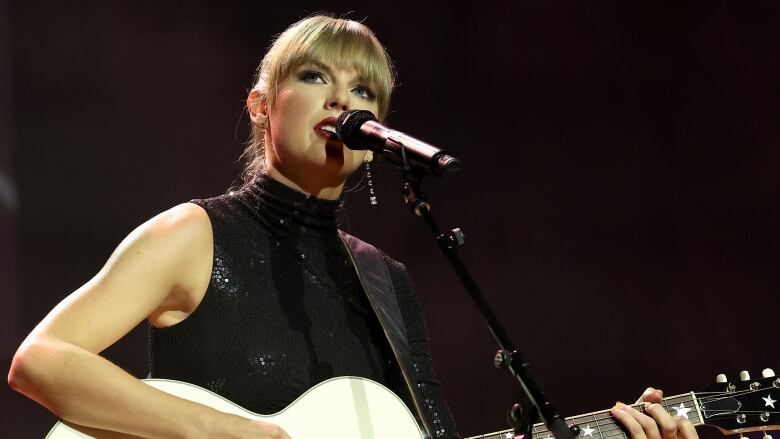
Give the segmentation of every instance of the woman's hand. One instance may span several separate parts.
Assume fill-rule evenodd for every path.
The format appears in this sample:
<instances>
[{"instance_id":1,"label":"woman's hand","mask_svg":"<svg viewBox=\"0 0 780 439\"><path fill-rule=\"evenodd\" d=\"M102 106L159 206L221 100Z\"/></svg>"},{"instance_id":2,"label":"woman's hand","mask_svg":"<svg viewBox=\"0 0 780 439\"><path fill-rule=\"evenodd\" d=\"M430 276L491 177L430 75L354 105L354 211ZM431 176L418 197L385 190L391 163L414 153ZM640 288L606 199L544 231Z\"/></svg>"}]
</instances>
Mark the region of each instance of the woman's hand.
<instances>
[{"instance_id":1,"label":"woman's hand","mask_svg":"<svg viewBox=\"0 0 780 439\"><path fill-rule=\"evenodd\" d=\"M285 439L291 439L284 429L277 425L261 421L251 420L251 425L247 435L241 435L240 438Z\"/></svg>"},{"instance_id":2,"label":"woman's hand","mask_svg":"<svg viewBox=\"0 0 780 439\"><path fill-rule=\"evenodd\" d=\"M291 439L285 430L281 427L275 424L257 420L253 420L235 415L219 412L219 416L212 425L212 429L205 437L211 438L230 439L236 438L271 439Z\"/></svg>"},{"instance_id":3,"label":"woman's hand","mask_svg":"<svg viewBox=\"0 0 780 439\"><path fill-rule=\"evenodd\" d=\"M661 389L648 388L636 403L644 403L646 415L631 407L618 402L611 410L612 415L621 422L633 439L698 439L698 435L694 427L688 419L678 416L674 417L668 413L660 403L663 397Z\"/></svg>"},{"instance_id":4,"label":"woman's hand","mask_svg":"<svg viewBox=\"0 0 780 439\"><path fill-rule=\"evenodd\" d=\"M292 439L283 429L277 425L257 420L253 420L222 412L217 412L217 416L210 422L209 431L183 432L183 437L193 438L216 439ZM87 427L63 421L68 426L90 437L105 439L141 439L141 437L133 435Z\"/></svg>"}]
</instances>

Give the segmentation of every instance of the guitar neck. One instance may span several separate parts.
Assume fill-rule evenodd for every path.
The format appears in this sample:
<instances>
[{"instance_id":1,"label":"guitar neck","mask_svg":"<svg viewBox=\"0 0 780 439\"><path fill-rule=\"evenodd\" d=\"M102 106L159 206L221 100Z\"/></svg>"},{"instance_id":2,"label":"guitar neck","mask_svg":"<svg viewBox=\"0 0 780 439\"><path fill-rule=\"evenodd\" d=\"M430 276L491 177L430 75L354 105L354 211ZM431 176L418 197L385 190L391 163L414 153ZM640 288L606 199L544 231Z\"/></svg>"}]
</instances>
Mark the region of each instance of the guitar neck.
<instances>
[{"instance_id":1,"label":"guitar neck","mask_svg":"<svg viewBox=\"0 0 780 439\"><path fill-rule=\"evenodd\" d=\"M628 436L612 416L609 409L566 418L566 423L570 426L576 424L580 429L579 439L627 439ZM703 423L698 402L693 392L664 398L661 403L670 414L687 417L695 427ZM510 439L514 437L511 429L499 431L472 437L467 439ZM534 439L554 439L553 435L543 423L534 424L532 432ZM636 404L632 407L644 413L644 404Z\"/></svg>"}]
</instances>

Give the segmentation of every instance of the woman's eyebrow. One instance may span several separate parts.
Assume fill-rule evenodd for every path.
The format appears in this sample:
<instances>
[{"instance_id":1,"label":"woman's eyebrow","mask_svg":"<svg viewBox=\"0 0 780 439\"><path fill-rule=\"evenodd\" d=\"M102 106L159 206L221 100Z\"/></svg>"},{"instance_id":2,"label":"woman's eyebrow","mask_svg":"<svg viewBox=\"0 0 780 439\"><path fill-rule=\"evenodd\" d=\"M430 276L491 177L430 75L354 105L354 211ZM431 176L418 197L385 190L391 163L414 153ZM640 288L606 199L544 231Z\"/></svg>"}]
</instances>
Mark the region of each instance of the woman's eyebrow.
<instances>
[{"instance_id":1,"label":"woman's eyebrow","mask_svg":"<svg viewBox=\"0 0 780 439\"><path fill-rule=\"evenodd\" d=\"M312 66L317 67L323 70L331 77L333 73L332 70L329 66L324 63L320 61L310 61L303 64L304 67L308 66Z\"/></svg>"},{"instance_id":2,"label":"woman's eyebrow","mask_svg":"<svg viewBox=\"0 0 780 439\"><path fill-rule=\"evenodd\" d=\"M359 73L358 72L357 77L358 82L368 85L372 85L373 83L370 78L363 74L364 73Z\"/></svg>"},{"instance_id":3,"label":"woman's eyebrow","mask_svg":"<svg viewBox=\"0 0 780 439\"><path fill-rule=\"evenodd\" d=\"M303 64L304 66L308 65L317 67L325 71L329 76L333 77L333 71L331 67L323 62L314 60ZM373 83L368 77L361 72L356 75L356 82L360 82L360 83L369 85ZM357 71L359 69L354 69Z\"/></svg>"}]
</instances>

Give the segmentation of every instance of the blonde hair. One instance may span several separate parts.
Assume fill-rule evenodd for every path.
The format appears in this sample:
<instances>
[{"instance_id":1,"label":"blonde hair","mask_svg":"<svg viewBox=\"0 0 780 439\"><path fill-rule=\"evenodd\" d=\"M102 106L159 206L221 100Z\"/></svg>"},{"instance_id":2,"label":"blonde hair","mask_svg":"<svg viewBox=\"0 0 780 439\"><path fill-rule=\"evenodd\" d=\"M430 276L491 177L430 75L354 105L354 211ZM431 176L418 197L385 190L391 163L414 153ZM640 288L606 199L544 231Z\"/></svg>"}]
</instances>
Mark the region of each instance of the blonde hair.
<instances>
[{"instance_id":1,"label":"blonde hair","mask_svg":"<svg viewBox=\"0 0 780 439\"><path fill-rule=\"evenodd\" d=\"M377 118L382 122L389 111L390 97L395 80L392 64L385 50L374 34L367 26L352 20L335 18L327 15L314 15L296 22L276 38L259 65L251 92L258 92L266 102L271 111L274 107L280 84L292 70L301 65L311 62L325 63L339 69L353 69L363 76L375 90L378 107ZM251 181L262 171L264 163L264 129L252 123L250 141L242 156L247 162L244 174L245 183Z\"/></svg>"}]
</instances>

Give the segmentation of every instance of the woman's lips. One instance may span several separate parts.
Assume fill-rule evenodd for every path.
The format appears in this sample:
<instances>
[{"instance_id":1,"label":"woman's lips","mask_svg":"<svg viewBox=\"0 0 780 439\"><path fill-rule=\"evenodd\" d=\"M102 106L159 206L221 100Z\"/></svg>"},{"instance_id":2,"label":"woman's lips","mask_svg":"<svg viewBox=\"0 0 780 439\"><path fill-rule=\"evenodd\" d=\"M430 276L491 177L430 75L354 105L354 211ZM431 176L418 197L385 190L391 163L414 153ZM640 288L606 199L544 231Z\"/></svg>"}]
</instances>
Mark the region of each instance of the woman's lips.
<instances>
[{"instance_id":1,"label":"woman's lips","mask_svg":"<svg viewBox=\"0 0 780 439\"><path fill-rule=\"evenodd\" d=\"M335 131L336 123L336 118L332 117L324 119L315 125L314 130L317 135L327 140L341 143L339 138Z\"/></svg>"},{"instance_id":2,"label":"woman's lips","mask_svg":"<svg viewBox=\"0 0 780 439\"><path fill-rule=\"evenodd\" d=\"M317 133L316 134L325 139L330 140L336 140L336 141L340 140L337 135L337 134L331 132L323 129L316 128L313 130Z\"/></svg>"}]
</instances>

